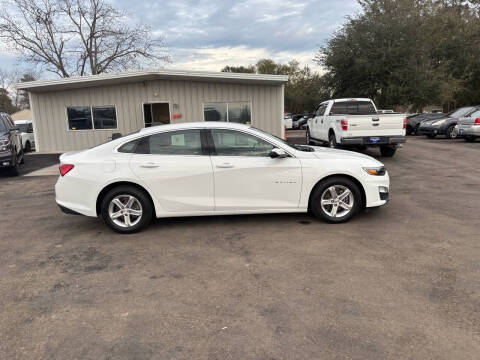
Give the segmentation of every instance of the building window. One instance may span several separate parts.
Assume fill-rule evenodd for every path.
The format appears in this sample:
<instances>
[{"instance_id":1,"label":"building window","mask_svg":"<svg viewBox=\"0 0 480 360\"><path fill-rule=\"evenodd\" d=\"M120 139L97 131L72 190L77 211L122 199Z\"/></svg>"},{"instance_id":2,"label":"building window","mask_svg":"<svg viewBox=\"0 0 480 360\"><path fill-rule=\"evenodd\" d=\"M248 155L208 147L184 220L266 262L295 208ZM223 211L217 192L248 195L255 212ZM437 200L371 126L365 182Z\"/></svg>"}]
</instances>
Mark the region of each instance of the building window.
<instances>
[{"instance_id":1,"label":"building window","mask_svg":"<svg viewBox=\"0 0 480 360\"><path fill-rule=\"evenodd\" d=\"M92 109L93 119L94 125L94 129L116 129L117 125L116 110L114 106L93 106Z\"/></svg>"},{"instance_id":2,"label":"building window","mask_svg":"<svg viewBox=\"0 0 480 360\"><path fill-rule=\"evenodd\" d=\"M217 121L232 122L246 124L251 124L251 106L250 102L216 102L212 103L204 103L204 121Z\"/></svg>"},{"instance_id":3,"label":"building window","mask_svg":"<svg viewBox=\"0 0 480 360\"><path fill-rule=\"evenodd\" d=\"M67 113L69 130L87 130L92 129L92 121L91 108L88 106L74 106L72 107L67 107Z\"/></svg>"},{"instance_id":4,"label":"building window","mask_svg":"<svg viewBox=\"0 0 480 360\"><path fill-rule=\"evenodd\" d=\"M104 106L79 106L67 107L67 114L69 130L86 130L117 129L117 124L116 110L115 106L109 105Z\"/></svg>"}]
</instances>

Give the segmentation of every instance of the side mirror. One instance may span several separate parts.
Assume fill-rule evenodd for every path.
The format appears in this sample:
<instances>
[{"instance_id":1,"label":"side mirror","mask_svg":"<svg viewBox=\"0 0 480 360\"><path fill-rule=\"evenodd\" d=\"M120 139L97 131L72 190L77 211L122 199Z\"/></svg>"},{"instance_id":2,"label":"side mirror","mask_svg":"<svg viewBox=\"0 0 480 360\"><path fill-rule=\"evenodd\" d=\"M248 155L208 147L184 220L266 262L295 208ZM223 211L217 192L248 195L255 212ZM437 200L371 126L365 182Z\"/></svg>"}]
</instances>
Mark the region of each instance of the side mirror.
<instances>
[{"instance_id":1,"label":"side mirror","mask_svg":"<svg viewBox=\"0 0 480 360\"><path fill-rule=\"evenodd\" d=\"M273 158L285 158L290 156L282 149L278 148L274 148L270 153L270 157Z\"/></svg>"}]
</instances>

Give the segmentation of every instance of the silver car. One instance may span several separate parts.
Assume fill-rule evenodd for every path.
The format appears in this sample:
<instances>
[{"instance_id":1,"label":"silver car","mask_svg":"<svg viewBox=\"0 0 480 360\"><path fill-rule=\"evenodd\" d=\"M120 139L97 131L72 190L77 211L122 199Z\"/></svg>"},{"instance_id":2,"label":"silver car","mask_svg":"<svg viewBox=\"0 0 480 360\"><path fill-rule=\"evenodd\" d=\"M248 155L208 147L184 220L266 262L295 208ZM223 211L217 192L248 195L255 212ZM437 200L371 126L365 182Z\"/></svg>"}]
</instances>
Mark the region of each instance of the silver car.
<instances>
[{"instance_id":1,"label":"silver car","mask_svg":"<svg viewBox=\"0 0 480 360\"><path fill-rule=\"evenodd\" d=\"M456 131L460 137L463 137L466 141L470 142L474 142L477 137L480 137L480 106L476 106L474 110L469 113L464 117L460 118L456 127Z\"/></svg>"}]
</instances>

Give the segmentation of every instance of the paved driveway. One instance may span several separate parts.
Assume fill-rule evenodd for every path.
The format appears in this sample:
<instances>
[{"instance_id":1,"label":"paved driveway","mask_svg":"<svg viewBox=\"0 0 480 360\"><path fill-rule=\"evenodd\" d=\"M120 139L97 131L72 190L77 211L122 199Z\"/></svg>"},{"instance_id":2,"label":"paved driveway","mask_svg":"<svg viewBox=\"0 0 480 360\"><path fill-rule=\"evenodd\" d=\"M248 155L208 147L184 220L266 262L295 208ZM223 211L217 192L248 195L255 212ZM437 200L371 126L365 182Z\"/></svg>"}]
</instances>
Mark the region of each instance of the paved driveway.
<instances>
[{"instance_id":1,"label":"paved driveway","mask_svg":"<svg viewBox=\"0 0 480 360\"><path fill-rule=\"evenodd\" d=\"M63 215L55 206L53 188L56 176L0 177L0 197L2 216L0 242L0 359L385 359L476 359L480 353L480 169L478 165L480 143L412 138L394 158L385 160L392 178L392 200L385 208L358 217L348 224L331 225L316 221L307 214L189 218L158 220L148 230L136 235L122 236L111 232L97 219Z\"/></svg>"}]
</instances>

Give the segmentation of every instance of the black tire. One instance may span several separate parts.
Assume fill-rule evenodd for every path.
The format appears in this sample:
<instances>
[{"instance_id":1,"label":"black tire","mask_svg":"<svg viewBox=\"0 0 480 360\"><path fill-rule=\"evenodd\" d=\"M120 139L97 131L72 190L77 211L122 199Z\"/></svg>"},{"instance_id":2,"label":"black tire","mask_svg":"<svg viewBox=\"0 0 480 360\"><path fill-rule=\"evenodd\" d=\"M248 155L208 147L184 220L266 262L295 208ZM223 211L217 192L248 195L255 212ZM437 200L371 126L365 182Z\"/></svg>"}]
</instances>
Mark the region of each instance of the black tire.
<instances>
[{"instance_id":1,"label":"black tire","mask_svg":"<svg viewBox=\"0 0 480 360\"><path fill-rule=\"evenodd\" d=\"M464 139L467 142L471 143L475 142L476 138L477 137L469 136L465 136Z\"/></svg>"},{"instance_id":2,"label":"black tire","mask_svg":"<svg viewBox=\"0 0 480 360\"><path fill-rule=\"evenodd\" d=\"M393 157L396 152L397 148L389 145L381 145L380 148L381 155L385 157Z\"/></svg>"},{"instance_id":3,"label":"black tire","mask_svg":"<svg viewBox=\"0 0 480 360\"><path fill-rule=\"evenodd\" d=\"M455 130L455 125L451 125L446 129L445 136L448 139L456 139L457 137L457 135L454 130Z\"/></svg>"},{"instance_id":4,"label":"black tire","mask_svg":"<svg viewBox=\"0 0 480 360\"><path fill-rule=\"evenodd\" d=\"M307 128L306 131L306 144L309 145L313 145L313 141L311 140L309 128Z\"/></svg>"},{"instance_id":5,"label":"black tire","mask_svg":"<svg viewBox=\"0 0 480 360\"><path fill-rule=\"evenodd\" d=\"M420 124L417 124L414 129L414 135L418 135L418 132Z\"/></svg>"},{"instance_id":6,"label":"black tire","mask_svg":"<svg viewBox=\"0 0 480 360\"><path fill-rule=\"evenodd\" d=\"M15 176L19 176L20 174L19 167L18 156L15 149L15 154L13 160L12 160L14 165L11 167L10 168L10 175Z\"/></svg>"},{"instance_id":7,"label":"black tire","mask_svg":"<svg viewBox=\"0 0 480 360\"><path fill-rule=\"evenodd\" d=\"M22 164L26 163L25 162L24 155L25 154L23 148L22 149L20 154L21 158L21 159L19 163Z\"/></svg>"},{"instance_id":8,"label":"black tire","mask_svg":"<svg viewBox=\"0 0 480 360\"><path fill-rule=\"evenodd\" d=\"M427 138L433 139L438 135L430 134L429 134L425 136L429 137Z\"/></svg>"},{"instance_id":9,"label":"black tire","mask_svg":"<svg viewBox=\"0 0 480 360\"><path fill-rule=\"evenodd\" d=\"M315 216L320 219L330 223L338 223L345 222L352 218L363 206L361 192L357 185L351 180L345 177L340 176L336 176L327 179L318 184L313 191L310 202L310 208ZM353 203L351 203L351 208L349 212L342 216L338 217L334 217L327 213L322 206L322 196L327 196L328 189L333 186L338 186L343 187L349 190L353 196ZM327 210L331 210L333 208L327 208Z\"/></svg>"},{"instance_id":10,"label":"black tire","mask_svg":"<svg viewBox=\"0 0 480 360\"><path fill-rule=\"evenodd\" d=\"M25 151L26 153L31 152L31 145L29 141L27 141L25 145Z\"/></svg>"},{"instance_id":11,"label":"black tire","mask_svg":"<svg viewBox=\"0 0 480 360\"><path fill-rule=\"evenodd\" d=\"M407 135L411 135L414 134L414 128L412 126L408 125L407 124L406 133Z\"/></svg>"},{"instance_id":12,"label":"black tire","mask_svg":"<svg viewBox=\"0 0 480 360\"><path fill-rule=\"evenodd\" d=\"M154 207L148 195L143 191L133 186L123 185L112 189L104 196L101 202L101 216L104 222L113 230L119 233L133 233L141 231L149 225L154 215ZM133 225L128 227L119 226L109 215L109 207L111 202L118 196L133 196L141 205L142 215L140 216L140 220Z\"/></svg>"},{"instance_id":13,"label":"black tire","mask_svg":"<svg viewBox=\"0 0 480 360\"><path fill-rule=\"evenodd\" d=\"M339 147L336 141L336 137L334 133L330 133L329 138L328 147L336 149L340 148Z\"/></svg>"}]
</instances>

